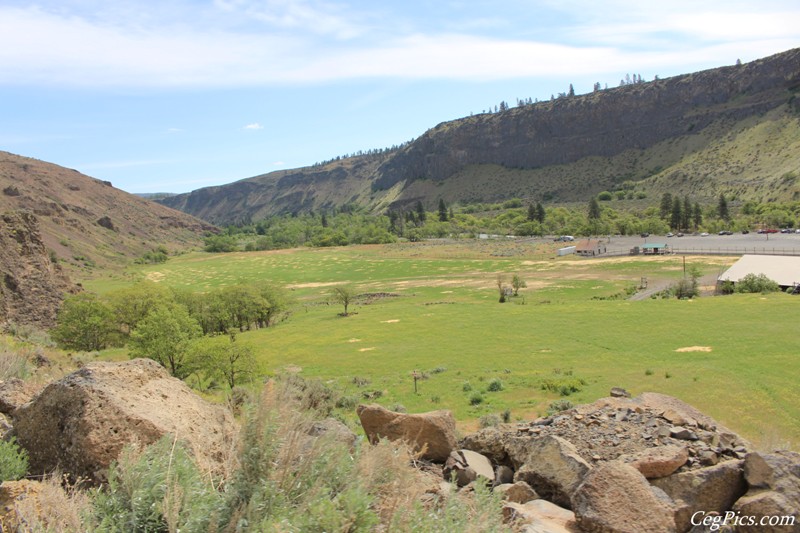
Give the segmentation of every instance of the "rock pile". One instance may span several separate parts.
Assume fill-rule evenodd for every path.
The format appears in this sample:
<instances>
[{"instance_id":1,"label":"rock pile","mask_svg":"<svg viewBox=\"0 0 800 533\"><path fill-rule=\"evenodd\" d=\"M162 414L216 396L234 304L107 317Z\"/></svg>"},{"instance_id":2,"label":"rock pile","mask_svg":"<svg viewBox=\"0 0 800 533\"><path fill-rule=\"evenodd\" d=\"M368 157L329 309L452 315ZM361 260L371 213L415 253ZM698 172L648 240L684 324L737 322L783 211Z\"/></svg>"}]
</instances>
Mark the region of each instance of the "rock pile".
<instances>
[{"instance_id":1,"label":"rock pile","mask_svg":"<svg viewBox=\"0 0 800 533\"><path fill-rule=\"evenodd\" d=\"M736 531L800 532L800 454L792 452L758 453L747 441L698 410L672 397L648 392L632 399L624 390L614 388L612 396L535 421L485 428L464 438L450 454L442 473L467 489L474 483L486 482L506 500L505 517L527 532L547 532L650 533L724 531L721 520L728 512L728 527L740 516L759 525L752 527L738 523ZM793 516L794 524L761 525L761 517ZM408 440L412 432L389 434L373 425L367 433ZM418 449L426 447L424 436L418 431L412 444ZM394 414L393 424L401 424L405 417L427 416Z\"/></svg>"}]
</instances>

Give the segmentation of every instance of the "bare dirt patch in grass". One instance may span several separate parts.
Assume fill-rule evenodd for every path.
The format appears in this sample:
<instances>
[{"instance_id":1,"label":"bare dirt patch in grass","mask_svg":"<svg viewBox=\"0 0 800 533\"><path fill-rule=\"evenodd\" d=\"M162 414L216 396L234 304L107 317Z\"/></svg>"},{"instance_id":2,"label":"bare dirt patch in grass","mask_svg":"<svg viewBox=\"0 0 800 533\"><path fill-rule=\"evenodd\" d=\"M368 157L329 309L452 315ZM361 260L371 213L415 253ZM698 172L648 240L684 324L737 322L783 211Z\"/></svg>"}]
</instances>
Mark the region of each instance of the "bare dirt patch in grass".
<instances>
[{"instance_id":1,"label":"bare dirt patch in grass","mask_svg":"<svg viewBox=\"0 0 800 533\"><path fill-rule=\"evenodd\" d=\"M165 274L161 272L153 271L155 272L151 272L146 275L146 279L149 281L155 282L159 282L165 278Z\"/></svg>"},{"instance_id":2,"label":"bare dirt patch in grass","mask_svg":"<svg viewBox=\"0 0 800 533\"><path fill-rule=\"evenodd\" d=\"M391 324L392 323L397 323L401 321L398 319L391 319L389 320L381 321L381 323Z\"/></svg>"},{"instance_id":3,"label":"bare dirt patch in grass","mask_svg":"<svg viewBox=\"0 0 800 533\"><path fill-rule=\"evenodd\" d=\"M712 348L708 346L692 346L686 347L679 348L674 351L678 352L711 352Z\"/></svg>"},{"instance_id":4,"label":"bare dirt patch in grass","mask_svg":"<svg viewBox=\"0 0 800 533\"><path fill-rule=\"evenodd\" d=\"M372 351L376 349L375 347L368 347L366 348L362 348L357 351L362 352Z\"/></svg>"}]
</instances>

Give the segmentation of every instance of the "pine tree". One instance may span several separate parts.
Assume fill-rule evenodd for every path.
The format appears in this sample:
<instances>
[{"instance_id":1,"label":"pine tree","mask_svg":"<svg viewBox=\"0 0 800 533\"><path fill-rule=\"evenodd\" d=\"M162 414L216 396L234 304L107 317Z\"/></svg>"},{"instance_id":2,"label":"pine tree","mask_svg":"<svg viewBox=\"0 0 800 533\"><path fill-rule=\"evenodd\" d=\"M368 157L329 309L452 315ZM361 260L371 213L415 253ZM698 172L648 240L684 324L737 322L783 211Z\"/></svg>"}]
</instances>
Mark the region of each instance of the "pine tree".
<instances>
[{"instance_id":1,"label":"pine tree","mask_svg":"<svg viewBox=\"0 0 800 533\"><path fill-rule=\"evenodd\" d=\"M418 201L416 205L416 217L418 222L421 227L426 222L427 216L426 212L423 205L421 201Z\"/></svg>"},{"instance_id":2,"label":"pine tree","mask_svg":"<svg viewBox=\"0 0 800 533\"><path fill-rule=\"evenodd\" d=\"M686 229L690 228L692 213L692 205L690 200L688 196L684 197L682 212L681 223L681 228Z\"/></svg>"},{"instance_id":3,"label":"pine tree","mask_svg":"<svg viewBox=\"0 0 800 533\"><path fill-rule=\"evenodd\" d=\"M544 208L541 203L537 202L536 209L536 219L539 223L543 223L545 221L546 213Z\"/></svg>"},{"instance_id":4,"label":"pine tree","mask_svg":"<svg viewBox=\"0 0 800 533\"><path fill-rule=\"evenodd\" d=\"M530 221L535 221L536 219L536 208L533 204L529 204L527 212L527 220Z\"/></svg>"},{"instance_id":5,"label":"pine tree","mask_svg":"<svg viewBox=\"0 0 800 533\"><path fill-rule=\"evenodd\" d=\"M699 228L702 224L703 220L702 209L698 202L695 202L693 209L693 221L694 229Z\"/></svg>"},{"instance_id":6,"label":"pine tree","mask_svg":"<svg viewBox=\"0 0 800 533\"><path fill-rule=\"evenodd\" d=\"M448 219L448 213L446 205L443 199L440 198L438 208L438 217L440 222L446 222Z\"/></svg>"},{"instance_id":7,"label":"pine tree","mask_svg":"<svg viewBox=\"0 0 800 533\"><path fill-rule=\"evenodd\" d=\"M661 218L666 220L671 214L673 204L672 197L671 193L667 192L662 195L660 207L660 214Z\"/></svg>"},{"instance_id":8,"label":"pine tree","mask_svg":"<svg viewBox=\"0 0 800 533\"><path fill-rule=\"evenodd\" d=\"M679 229L681 223L682 217L682 204L680 199L676 196L674 196L670 219L670 225L671 229Z\"/></svg>"},{"instance_id":9,"label":"pine tree","mask_svg":"<svg viewBox=\"0 0 800 533\"><path fill-rule=\"evenodd\" d=\"M719 199L718 208L718 212L719 218L727 222L730 218L727 202L725 195L721 193Z\"/></svg>"},{"instance_id":10,"label":"pine tree","mask_svg":"<svg viewBox=\"0 0 800 533\"><path fill-rule=\"evenodd\" d=\"M573 86L570 82L568 96L570 97L574 97L575 95L575 91Z\"/></svg>"},{"instance_id":11,"label":"pine tree","mask_svg":"<svg viewBox=\"0 0 800 533\"><path fill-rule=\"evenodd\" d=\"M588 208L588 218L591 220L598 220L601 216L601 212L599 203L596 197L592 197L589 203Z\"/></svg>"}]
</instances>

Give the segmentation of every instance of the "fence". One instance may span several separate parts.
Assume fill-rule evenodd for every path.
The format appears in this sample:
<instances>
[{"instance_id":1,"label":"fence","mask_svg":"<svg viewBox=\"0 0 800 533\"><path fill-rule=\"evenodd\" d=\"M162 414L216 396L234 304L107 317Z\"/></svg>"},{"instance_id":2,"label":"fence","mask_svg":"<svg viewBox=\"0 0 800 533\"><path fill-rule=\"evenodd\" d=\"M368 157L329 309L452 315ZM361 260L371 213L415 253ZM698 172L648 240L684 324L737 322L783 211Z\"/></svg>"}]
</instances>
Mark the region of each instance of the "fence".
<instances>
[{"instance_id":1,"label":"fence","mask_svg":"<svg viewBox=\"0 0 800 533\"><path fill-rule=\"evenodd\" d=\"M670 249L669 254L678 255L743 255L747 254L766 255L793 256L800 256L800 248L757 247L679 247ZM610 250L598 257L607 256L625 256L632 255L629 249L625 250L622 249L618 250ZM652 254L645 255L640 253L644 257L651 257Z\"/></svg>"}]
</instances>

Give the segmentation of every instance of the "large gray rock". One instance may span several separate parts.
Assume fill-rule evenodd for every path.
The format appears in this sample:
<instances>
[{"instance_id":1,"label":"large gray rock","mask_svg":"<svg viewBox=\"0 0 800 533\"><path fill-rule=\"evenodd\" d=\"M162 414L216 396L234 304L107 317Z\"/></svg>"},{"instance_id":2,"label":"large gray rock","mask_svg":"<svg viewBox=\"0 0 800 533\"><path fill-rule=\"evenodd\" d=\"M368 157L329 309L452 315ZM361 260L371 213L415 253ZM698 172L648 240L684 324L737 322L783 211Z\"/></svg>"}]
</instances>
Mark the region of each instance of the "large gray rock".
<instances>
[{"instance_id":1,"label":"large gray rock","mask_svg":"<svg viewBox=\"0 0 800 533\"><path fill-rule=\"evenodd\" d=\"M630 465L617 461L611 461L598 466L588 473L574 494L572 502L578 525L582 531L593 533L674 533L676 530L671 503L665 495L652 487L641 473Z\"/></svg>"},{"instance_id":2,"label":"large gray rock","mask_svg":"<svg viewBox=\"0 0 800 533\"><path fill-rule=\"evenodd\" d=\"M748 454L744 461L744 475L750 489L746 495L738 500L732 509L741 515L754 517L758 524L740 526L738 531L745 532L787 533L800 530L800 458L800 453L787 451L779 451L769 454L756 452ZM794 523L785 523L760 525L761 518L768 520L773 517L794 517Z\"/></svg>"},{"instance_id":3,"label":"large gray rock","mask_svg":"<svg viewBox=\"0 0 800 533\"><path fill-rule=\"evenodd\" d=\"M746 491L746 486L742 470L743 461L732 460L720 463L715 466L674 474L667 477L650 480L653 485L663 490L675 502L675 523L680 531L686 531L692 527L691 516L698 512L708 513L712 512L723 513L731 509L733 505Z\"/></svg>"},{"instance_id":4,"label":"large gray rock","mask_svg":"<svg viewBox=\"0 0 800 533\"><path fill-rule=\"evenodd\" d=\"M539 499L538 495L525 481L518 481L514 484L509 483L496 486L492 491L506 501L522 504L532 500Z\"/></svg>"},{"instance_id":5,"label":"large gray rock","mask_svg":"<svg viewBox=\"0 0 800 533\"><path fill-rule=\"evenodd\" d=\"M494 479L494 471L491 463L488 458L476 452L468 450L454 450L450 455L446 461L443 470L443 476L447 481L455 477L456 483L459 487L465 486L481 477L485 483L490 484Z\"/></svg>"},{"instance_id":6,"label":"large gray rock","mask_svg":"<svg viewBox=\"0 0 800 533\"><path fill-rule=\"evenodd\" d=\"M575 521L575 514L541 498L523 503L507 502L503 508L504 521L515 524L522 533L580 533Z\"/></svg>"},{"instance_id":7,"label":"large gray rock","mask_svg":"<svg viewBox=\"0 0 800 533\"><path fill-rule=\"evenodd\" d=\"M489 426L466 436L461 442L462 449L468 449L482 454L489 458L495 464L504 464L507 460L508 456L506 451L505 442L508 437L506 432L499 428L494 426Z\"/></svg>"},{"instance_id":8,"label":"large gray rock","mask_svg":"<svg viewBox=\"0 0 800 533\"><path fill-rule=\"evenodd\" d=\"M576 449L570 442L554 435L536 438L517 439L509 442L508 447L509 456L516 467L514 481L525 481L543 498L563 507L569 508L571 504L571 497L583 478L592 468L578 453Z\"/></svg>"},{"instance_id":9,"label":"large gray rock","mask_svg":"<svg viewBox=\"0 0 800 533\"><path fill-rule=\"evenodd\" d=\"M621 457L624 462L628 463L642 473L646 478L651 479L669 476L686 463L688 459L688 451L686 447L672 446L669 445L650 448L629 456Z\"/></svg>"},{"instance_id":10,"label":"large gray rock","mask_svg":"<svg viewBox=\"0 0 800 533\"><path fill-rule=\"evenodd\" d=\"M14 426L19 444L29 452L31 474L51 472L57 468L66 473L95 482L102 481L109 466L127 444L149 445L168 433L187 443L201 469L212 474L221 475L233 446L236 429L235 422L229 411L204 401L181 381L170 376L164 368L151 359L137 359L123 363L95 362L49 385L32 401L14 411Z\"/></svg>"},{"instance_id":11,"label":"large gray rock","mask_svg":"<svg viewBox=\"0 0 800 533\"><path fill-rule=\"evenodd\" d=\"M377 404L357 406L357 413L369 441L374 443L383 438L393 441L403 441L409 444L415 452L419 453L421 458L436 461L444 462L453 450L457 448L455 420L450 411L442 410L418 414L407 414L390 411Z\"/></svg>"}]
</instances>

